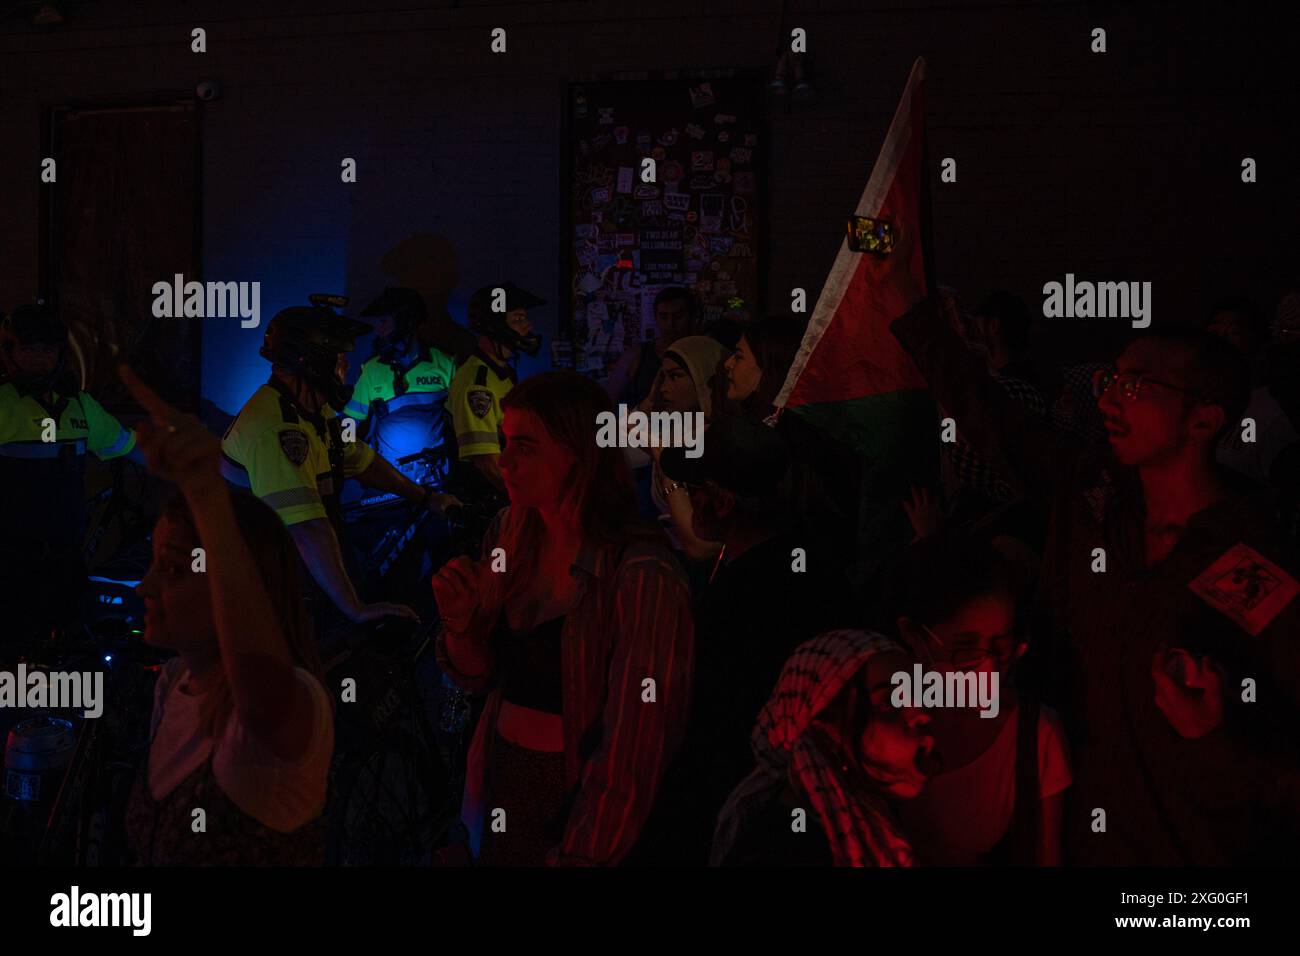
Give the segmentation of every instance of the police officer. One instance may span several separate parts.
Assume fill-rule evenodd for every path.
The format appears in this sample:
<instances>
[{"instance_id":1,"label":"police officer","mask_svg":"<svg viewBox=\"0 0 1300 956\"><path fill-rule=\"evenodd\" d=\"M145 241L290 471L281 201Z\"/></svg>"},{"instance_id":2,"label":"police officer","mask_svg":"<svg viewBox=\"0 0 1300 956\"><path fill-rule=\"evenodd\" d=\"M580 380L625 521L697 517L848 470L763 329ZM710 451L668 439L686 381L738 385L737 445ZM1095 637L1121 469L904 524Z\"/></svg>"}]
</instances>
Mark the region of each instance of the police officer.
<instances>
[{"instance_id":1,"label":"police officer","mask_svg":"<svg viewBox=\"0 0 1300 956\"><path fill-rule=\"evenodd\" d=\"M374 355L364 364L344 413L359 423L369 421L370 443L382 456L394 461L423 450L440 448L444 440L444 415L447 392L455 372L454 360L448 355L423 343L420 328L426 317L422 297L411 288L389 287L361 313L363 317L375 317Z\"/></svg>"},{"instance_id":2,"label":"police officer","mask_svg":"<svg viewBox=\"0 0 1300 956\"><path fill-rule=\"evenodd\" d=\"M81 550L87 521L84 481L87 451L104 460L125 456L135 448L135 434L106 412L95 399L82 390L69 364L68 329L52 309L42 305L20 306L0 324L0 481L0 529L0 577L13 598L4 603L5 623L0 629L10 638L23 639L53 627L69 627L76 622L87 579Z\"/></svg>"},{"instance_id":3,"label":"police officer","mask_svg":"<svg viewBox=\"0 0 1300 956\"><path fill-rule=\"evenodd\" d=\"M362 602L346 569L340 543L341 523L337 499L344 479L352 476L369 486L421 503L439 516L458 500L413 483L366 445L347 433L334 408L345 407L353 390L344 383L348 365L345 354L353 349L355 338L371 330L368 325L337 314L330 306L344 306L347 299L335 296L311 296L312 306L289 307L276 314L268 325L260 355L272 363L272 376L248 400L222 440L222 473L231 484L250 491L275 510L288 529L311 576L336 608L351 621L361 622L392 615L415 618L415 612L402 604Z\"/></svg>"},{"instance_id":4,"label":"police officer","mask_svg":"<svg viewBox=\"0 0 1300 956\"><path fill-rule=\"evenodd\" d=\"M504 498L505 488L498 462L501 449L500 429L502 420L501 401L516 381L516 372L508 362L517 351L534 357L541 347L541 337L534 332L526 310L546 304L544 300L509 283L500 286L480 288L470 299L468 313L470 330L479 336L476 350L457 371L451 385L448 402L452 415L460 461L471 466L477 478L478 489ZM467 487L473 488L476 482L466 481Z\"/></svg>"}]
</instances>

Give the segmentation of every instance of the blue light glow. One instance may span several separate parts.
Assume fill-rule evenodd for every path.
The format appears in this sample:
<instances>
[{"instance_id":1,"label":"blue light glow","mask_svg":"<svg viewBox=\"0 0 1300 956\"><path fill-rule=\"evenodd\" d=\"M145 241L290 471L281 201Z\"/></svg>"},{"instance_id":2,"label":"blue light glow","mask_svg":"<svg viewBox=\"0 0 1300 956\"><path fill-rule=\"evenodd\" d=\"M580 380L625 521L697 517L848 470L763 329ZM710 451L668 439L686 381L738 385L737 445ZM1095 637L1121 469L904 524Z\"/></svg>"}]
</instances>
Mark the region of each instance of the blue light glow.
<instances>
[{"instance_id":1,"label":"blue light glow","mask_svg":"<svg viewBox=\"0 0 1300 956\"><path fill-rule=\"evenodd\" d=\"M205 276L218 276L225 280L260 281L259 326L244 329L238 319L205 319L202 323L202 397L232 419L255 390L270 376L270 364L258 354L269 321L279 310L294 305L306 305L309 293L346 293L346 222L307 237L292 219L299 212L287 206L277 213L264 211L272 235L277 233L274 220L282 218L282 242L243 241L223 244L223 254L204 257ZM359 367L355 353L349 359Z\"/></svg>"}]
</instances>

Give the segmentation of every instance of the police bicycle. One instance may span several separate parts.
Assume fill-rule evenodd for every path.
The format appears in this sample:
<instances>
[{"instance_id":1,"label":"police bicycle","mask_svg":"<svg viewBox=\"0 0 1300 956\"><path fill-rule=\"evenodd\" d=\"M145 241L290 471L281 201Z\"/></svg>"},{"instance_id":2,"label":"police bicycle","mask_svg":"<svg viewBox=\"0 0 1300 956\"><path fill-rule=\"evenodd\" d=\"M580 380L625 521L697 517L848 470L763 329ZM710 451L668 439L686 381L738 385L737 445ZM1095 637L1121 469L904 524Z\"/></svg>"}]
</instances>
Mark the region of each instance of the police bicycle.
<instances>
[{"instance_id":1,"label":"police bicycle","mask_svg":"<svg viewBox=\"0 0 1300 956\"><path fill-rule=\"evenodd\" d=\"M156 677L167 654L142 643L140 625L143 609L138 595L125 583L99 581L91 590L101 606L81 631L68 631L29 647L21 657L28 671L103 673L102 713L95 719L86 719L80 711L33 712L9 730L0 841L6 845L0 857L48 866L119 866L128 861L122 822L137 767L143 766Z\"/></svg>"},{"instance_id":2,"label":"police bicycle","mask_svg":"<svg viewBox=\"0 0 1300 956\"><path fill-rule=\"evenodd\" d=\"M421 865L440 861L440 851L465 842L466 834L458 819L466 753L476 707L470 695L457 688L439 671L433 654L438 622L435 606L427 600L423 624L396 617L350 629L342 637L343 649L325 664L330 690L339 695L336 723L336 754L332 771L327 862L336 865ZM469 528L476 534L485 520L479 508L464 506L447 509L452 553Z\"/></svg>"},{"instance_id":3,"label":"police bicycle","mask_svg":"<svg viewBox=\"0 0 1300 956\"><path fill-rule=\"evenodd\" d=\"M446 844L462 841L458 818L462 777L452 770L460 763L469 711L468 697L445 685L430 693L427 677L431 665L436 624L391 618L356 630L347 641L349 648L327 665L329 686L341 692L336 719L336 753L331 775L327 863L337 865L416 865L433 863L436 851Z\"/></svg>"}]
</instances>

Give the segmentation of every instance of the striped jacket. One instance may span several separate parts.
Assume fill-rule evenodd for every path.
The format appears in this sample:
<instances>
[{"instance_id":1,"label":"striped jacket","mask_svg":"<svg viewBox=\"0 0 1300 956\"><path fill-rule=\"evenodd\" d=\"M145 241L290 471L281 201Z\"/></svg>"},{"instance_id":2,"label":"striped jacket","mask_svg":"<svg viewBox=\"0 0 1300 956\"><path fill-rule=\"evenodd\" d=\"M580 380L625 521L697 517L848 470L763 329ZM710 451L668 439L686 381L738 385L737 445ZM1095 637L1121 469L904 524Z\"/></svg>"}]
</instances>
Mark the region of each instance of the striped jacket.
<instances>
[{"instance_id":1,"label":"striped jacket","mask_svg":"<svg viewBox=\"0 0 1300 956\"><path fill-rule=\"evenodd\" d=\"M578 598L565 619L561 638L565 783L571 801L563 840L550 860L557 865L615 865L631 850L653 805L665 769L675 755L687 722L694 662L694 631L685 576L664 544L652 541L632 541L622 548L583 548L570 570L578 579ZM483 770L489 765L500 696L494 690L478 723L471 749L462 814L475 846L484 821ZM479 692L493 689L492 673L474 679L459 673L447 655L444 631L439 630L437 656L445 672L464 689ZM483 555L490 554L510 518L508 507L499 513L484 538ZM649 698L647 679L654 680L653 702Z\"/></svg>"}]
</instances>

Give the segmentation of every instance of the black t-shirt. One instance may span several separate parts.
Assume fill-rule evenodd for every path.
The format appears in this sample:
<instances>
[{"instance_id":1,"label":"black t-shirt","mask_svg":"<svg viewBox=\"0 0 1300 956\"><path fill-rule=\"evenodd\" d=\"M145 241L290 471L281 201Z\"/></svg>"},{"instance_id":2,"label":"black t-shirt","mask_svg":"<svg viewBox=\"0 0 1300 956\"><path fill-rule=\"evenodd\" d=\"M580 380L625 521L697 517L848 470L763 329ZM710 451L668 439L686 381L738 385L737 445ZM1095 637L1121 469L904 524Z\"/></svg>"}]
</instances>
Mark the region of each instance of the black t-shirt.
<instances>
[{"instance_id":1,"label":"black t-shirt","mask_svg":"<svg viewBox=\"0 0 1300 956\"><path fill-rule=\"evenodd\" d=\"M517 633L511 632L503 610L491 639L501 675L501 688L503 699L515 705L554 714L563 714L562 699L561 635L565 618L561 616L541 623L527 632Z\"/></svg>"}]
</instances>

